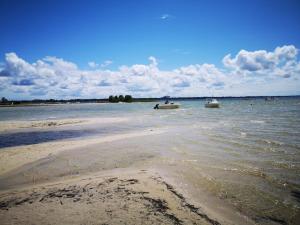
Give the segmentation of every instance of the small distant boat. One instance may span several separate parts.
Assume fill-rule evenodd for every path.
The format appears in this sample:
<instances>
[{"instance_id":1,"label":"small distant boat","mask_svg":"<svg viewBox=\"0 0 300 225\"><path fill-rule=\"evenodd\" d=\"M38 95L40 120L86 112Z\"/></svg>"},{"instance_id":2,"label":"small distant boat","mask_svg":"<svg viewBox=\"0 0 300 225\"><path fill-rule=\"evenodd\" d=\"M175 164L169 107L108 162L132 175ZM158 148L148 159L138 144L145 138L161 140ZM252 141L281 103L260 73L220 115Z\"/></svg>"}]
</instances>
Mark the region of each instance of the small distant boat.
<instances>
[{"instance_id":1,"label":"small distant boat","mask_svg":"<svg viewBox=\"0 0 300 225\"><path fill-rule=\"evenodd\" d=\"M271 97L267 97L266 96L265 101L274 101L275 99L276 98L272 96Z\"/></svg>"},{"instance_id":2,"label":"small distant boat","mask_svg":"<svg viewBox=\"0 0 300 225\"><path fill-rule=\"evenodd\" d=\"M167 101L166 100L165 104L156 104L154 107L154 109L175 109L180 107L180 104L176 103L170 103Z\"/></svg>"},{"instance_id":3,"label":"small distant boat","mask_svg":"<svg viewBox=\"0 0 300 225\"><path fill-rule=\"evenodd\" d=\"M208 101L205 105L206 108L219 108L220 106L219 101L218 103L217 99L212 99Z\"/></svg>"}]
</instances>

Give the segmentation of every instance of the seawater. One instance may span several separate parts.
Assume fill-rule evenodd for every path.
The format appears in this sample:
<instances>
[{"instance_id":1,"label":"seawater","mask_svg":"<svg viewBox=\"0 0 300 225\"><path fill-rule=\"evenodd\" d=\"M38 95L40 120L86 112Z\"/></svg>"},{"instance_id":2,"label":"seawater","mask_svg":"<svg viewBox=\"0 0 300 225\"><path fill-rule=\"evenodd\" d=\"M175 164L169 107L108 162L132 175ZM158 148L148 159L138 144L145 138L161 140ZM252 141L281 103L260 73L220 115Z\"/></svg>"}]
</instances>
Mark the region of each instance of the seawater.
<instances>
[{"instance_id":1,"label":"seawater","mask_svg":"<svg viewBox=\"0 0 300 225\"><path fill-rule=\"evenodd\" d=\"M151 151L159 152L162 157L161 163L167 165L177 164L183 169L177 169L194 188L203 188L230 203L243 212L249 215L260 224L295 224L299 221L300 201L300 98L281 97L269 102L262 99L220 99L221 109L209 109L204 107L204 100L190 101L180 101L181 108L174 110L153 110L154 103L108 104L71 104L35 107L20 107L0 108L0 121L29 120L95 117L130 117L129 123L117 125L123 128L118 131L152 128L167 128L168 132L158 137L152 137L136 143L136 145ZM116 132L115 128L106 128L105 133Z\"/></svg>"}]
</instances>

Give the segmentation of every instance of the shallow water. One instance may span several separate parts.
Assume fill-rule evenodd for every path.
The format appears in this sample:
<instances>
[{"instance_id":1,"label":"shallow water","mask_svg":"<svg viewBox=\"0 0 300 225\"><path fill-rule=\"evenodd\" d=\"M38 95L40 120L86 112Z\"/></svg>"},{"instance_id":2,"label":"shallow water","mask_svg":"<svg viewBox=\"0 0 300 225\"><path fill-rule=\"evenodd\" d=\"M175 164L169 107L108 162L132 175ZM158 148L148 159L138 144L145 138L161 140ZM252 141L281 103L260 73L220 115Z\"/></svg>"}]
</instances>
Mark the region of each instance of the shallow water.
<instances>
[{"instance_id":1,"label":"shallow water","mask_svg":"<svg viewBox=\"0 0 300 225\"><path fill-rule=\"evenodd\" d=\"M264 99L227 99L221 100L221 109L208 109L204 107L204 101L181 101L181 109L171 110L153 110L154 103L110 104L80 104L34 107L26 107L0 108L0 120L25 120L96 117L127 117L131 118L129 123L115 125L104 129L92 128L75 132L74 136L83 135L108 134L148 128L167 128L168 132L162 135L149 138L143 138L107 145L106 148L116 149L121 147L126 150L135 148L140 149L148 153L154 152L161 155L161 159L157 164L170 167L176 165L177 175L182 177L195 189L202 188L218 196L252 217L259 223L266 224L295 224L299 221L300 197L300 98L278 98L273 101L264 101ZM7 142L11 142L11 137L6 134L2 134L1 147L7 147ZM70 138L73 134L66 131L66 138ZM45 141L42 137L39 143Z\"/></svg>"}]
</instances>

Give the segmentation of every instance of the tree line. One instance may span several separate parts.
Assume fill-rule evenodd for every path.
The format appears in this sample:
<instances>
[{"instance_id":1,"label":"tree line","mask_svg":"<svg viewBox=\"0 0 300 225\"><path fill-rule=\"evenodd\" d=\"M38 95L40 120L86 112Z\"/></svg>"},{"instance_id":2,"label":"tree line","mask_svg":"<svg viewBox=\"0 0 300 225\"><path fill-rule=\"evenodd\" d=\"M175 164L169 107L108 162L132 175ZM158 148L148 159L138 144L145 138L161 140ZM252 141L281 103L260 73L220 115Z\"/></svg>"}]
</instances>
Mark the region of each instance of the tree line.
<instances>
[{"instance_id":1,"label":"tree line","mask_svg":"<svg viewBox=\"0 0 300 225\"><path fill-rule=\"evenodd\" d=\"M60 99L43 99L23 100L8 100L8 99L4 97L0 98L0 105L12 105L35 104L54 104L73 103L103 103L108 102L113 103L124 102L129 103L136 99L133 99L131 95L127 95L123 96L124 95L115 96L111 95L108 99Z\"/></svg>"},{"instance_id":2,"label":"tree line","mask_svg":"<svg viewBox=\"0 0 300 225\"><path fill-rule=\"evenodd\" d=\"M1 103L7 103L9 101L4 97L1 98Z\"/></svg>"},{"instance_id":3,"label":"tree line","mask_svg":"<svg viewBox=\"0 0 300 225\"><path fill-rule=\"evenodd\" d=\"M111 96L113 95L109 96L108 101L111 103L125 102L129 103L133 101L131 100L133 100L131 95L125 95L125 98L123 95L115 96Z\"/></svg>"}]
</instances>

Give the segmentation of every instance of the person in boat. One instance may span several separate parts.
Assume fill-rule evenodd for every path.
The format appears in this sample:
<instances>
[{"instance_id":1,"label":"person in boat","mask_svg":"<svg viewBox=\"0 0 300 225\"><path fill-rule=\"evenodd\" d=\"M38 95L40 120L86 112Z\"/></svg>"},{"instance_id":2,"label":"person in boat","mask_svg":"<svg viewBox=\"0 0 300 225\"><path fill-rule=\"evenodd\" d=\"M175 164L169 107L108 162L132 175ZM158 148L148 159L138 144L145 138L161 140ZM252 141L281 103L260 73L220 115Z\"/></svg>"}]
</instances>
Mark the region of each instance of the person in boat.
<instances>
[{"instance_id":1,"label":"person in boat","mask_svg":"<svg viewBox=\"0 0 300 225\"><path fill-rule=\"evenodd\" d=\"M165 104L169 104L169 100L167 100L166 99Z\"/></svg>"},{"instance_id":2,"label":"person in boat","mask_svg":"<svg viewBox=\"0 0 300 225\"><path fill-rule=\"evenodd\" d=\"M158 109L159 107L158 108L159 104L156 104L154 108L154 109Z\"/></svg>"}]
</instances>

